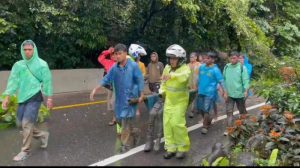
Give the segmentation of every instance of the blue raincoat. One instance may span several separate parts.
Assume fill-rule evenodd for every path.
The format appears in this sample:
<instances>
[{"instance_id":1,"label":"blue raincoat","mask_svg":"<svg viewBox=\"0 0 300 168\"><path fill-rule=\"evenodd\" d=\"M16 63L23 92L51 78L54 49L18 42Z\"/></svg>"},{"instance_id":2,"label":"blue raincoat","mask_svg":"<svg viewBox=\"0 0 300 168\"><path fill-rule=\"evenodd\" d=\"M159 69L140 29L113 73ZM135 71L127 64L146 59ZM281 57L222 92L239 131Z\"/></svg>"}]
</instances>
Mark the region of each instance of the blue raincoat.
<instances>
[{"instance_id":1,"label":"blue raincoat","mask_svg":"<svg viewBox=\"0 0 300 168\"><path fill-rule=\"evenodd\" d=\"M143 91L144 87L144 80L141 72L137 64L134 62L127 59L127 63L124 67L120 67L119 64L115 64L111 69L106 76L104 76L100 83L101 86L112 85L114 89L116 98L115 101L115 110L116 120L120 120L124 118L134 118L136 113L137 105L130 105L127 100L134 98L138 98L141 92Z\"/></svg>"},{"instance_id":2,"label":"blue raincoat","mask_svg":"<svg viewBox=\"0 0 300 168\"><path fill-rule=\"evenodd\" d=\"M252 64L249 63L249 60L246 54L244 56L244 65L246 68L248 73L249 79L251 78L252 70Z\"/></svg>"},{"instance_id":3,"label":"blue raincoat","mask_svg":"<svg viewBox=\"0 0 300 168\"><path fill-rule=\"evenodd\" d=\"M250 80L251 78L251 76L253 68L252 64L249 63L249 59L246 53L244 56L244 66L246 67L248 74ZM252 96L253 94L249 89L248 94L248 96Z\"/></svg>"}]
</instances>

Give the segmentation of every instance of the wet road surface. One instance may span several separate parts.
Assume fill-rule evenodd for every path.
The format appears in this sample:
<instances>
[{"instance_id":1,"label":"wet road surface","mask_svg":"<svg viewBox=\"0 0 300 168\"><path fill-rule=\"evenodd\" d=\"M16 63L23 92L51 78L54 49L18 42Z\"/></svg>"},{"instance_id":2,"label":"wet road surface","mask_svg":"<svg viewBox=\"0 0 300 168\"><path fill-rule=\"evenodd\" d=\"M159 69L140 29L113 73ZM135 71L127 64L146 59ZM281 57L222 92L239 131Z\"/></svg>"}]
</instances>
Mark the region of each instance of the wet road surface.
<instances>
[{"instance_id":1,"label":"wet road surface","mask_svg":"<svg viewBox=\"0 0 300 168\"><path fill-rule=\"evenodd\" d=\"M18 128L11 128L0 131L0 140L1 144L0 157L0 166L72 166L85 166L90 165L119 154L120 142L116 135L116 130L115 126L108 126L108 122L112 119L112 114L106 112L106 103L103 102L99 104L54 110L51 112L51 116L45 123L38 125L39 128L50 131L49 143L47 149L39 149L40 141L36 140L32 140L32 148L31 155L27 160L19 162L12 161L12 159L20 150L22 137ZM146 153L142 151L136 153L125 158L109 164L115 166L174 166L196 166L200 164L202 157L211 152L212 145L216 142L223 142L225 138L223 135L225 128L225 120L220 120L212 126L207 135L202 135L199 128L189 132L191 144L191 149L188 153L186 158L178 161L175 157L170 160L163 160L163 151ZM61 106L89 102L89 93L78 93L55 95L54 100L55 106ZM141 140L137 146L144 144L148 117L148 111L143 103L142 107L141 115L136 118L136 126L142 129ZM247 100L247 107L262 103L262 99L253 96ZM186 118L188 127L198 124L201 115L195 115L194 119ZM224 104L218 104L219 116L224 115ZM97 95L95 98L96 101L105 100L107 95ZM258 108L248 111L251 113L257 113Z\"/></svg>"}]
</instances>

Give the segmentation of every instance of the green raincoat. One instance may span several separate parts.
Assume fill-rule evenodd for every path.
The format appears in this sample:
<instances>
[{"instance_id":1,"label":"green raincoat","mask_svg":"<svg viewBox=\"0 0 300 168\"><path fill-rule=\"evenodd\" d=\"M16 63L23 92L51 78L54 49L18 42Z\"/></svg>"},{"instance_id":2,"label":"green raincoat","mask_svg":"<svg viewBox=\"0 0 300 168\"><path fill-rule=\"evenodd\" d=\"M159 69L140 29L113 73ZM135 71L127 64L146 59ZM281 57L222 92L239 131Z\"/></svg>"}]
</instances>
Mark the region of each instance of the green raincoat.
<instances>
[{"instance_id":1,"label":"green raincoat","mask_svg":"<svg viewBox=\"0 0 300 168\"><path fill-rule=\"evenodd\" d=\"M38 56L37 46L32 42L34 45L34 50L33 55L30 60L27 60L24 52L23 47L24 41L21 46L21 53L23 60L16 62L13 66L9 76L6 89L2 95L7 95L11 96L17 92L18 92L17 96L18 98L18 103L22 103L29 99L41 90L44 95L48 96L52 96L52 80L51 73L49 69L48 64Z\"/></svg>"},{"instance_id":2,"label":"green raincoat","mask_svg":"<svg viewBox=\"0 0 300 168\"><path fill-rule=\"evenodd\" d=\"M165 141L165 149L169 152L187 152L190 148L190 142L186 126L185 114L188 106L189 100L189 93L188 86L191 75L191 71L189 67L185 64L174 71L171 71L171 67L172 66L168 65L164 68L163 75L170 75L171 78L165 82L162 82L159 92L165 96L165 100L163 116L163 125Z\"/></svg>"}]
</instances>

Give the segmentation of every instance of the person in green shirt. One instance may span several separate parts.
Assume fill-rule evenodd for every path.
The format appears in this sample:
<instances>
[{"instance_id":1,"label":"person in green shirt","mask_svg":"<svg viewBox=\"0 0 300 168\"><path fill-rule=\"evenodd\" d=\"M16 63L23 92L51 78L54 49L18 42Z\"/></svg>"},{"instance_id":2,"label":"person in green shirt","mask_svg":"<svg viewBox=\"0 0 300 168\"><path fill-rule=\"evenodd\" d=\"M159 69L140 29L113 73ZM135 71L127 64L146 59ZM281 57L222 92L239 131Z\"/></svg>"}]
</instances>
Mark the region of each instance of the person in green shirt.
<instances>
[{"instance_id":1,"label":"person in green shirt","mask_svg":"<svg viewBox=\"0 0 300 168\"><path fill-rule=\"evenodd\" d=\"M52 99L52 80L51 73L49 69L48 65L43 59L39 58L37 48L34 42L30 40L27 40L22 43L21 48L21 54L23 59L15 63L13 66L9 76L6 89L3 94L5 97L2 103L2 109L6 110L8 107L10 97L14 95L17 91L18 107L16 117L17 126L22 126L23 132L22 130L23 138L21 152L12 159L15 161L20 161L25 159L29 156L30 148L32 137L40 139L42 143L41 148L47 148L49 133L45 131L38 130L34 125L37 120L39 109L43 100L43 94L48 97L47 102L47 106L49 110L53 106Z\"/></svg>"},{"instance_id":2,"label":"person in green shirt","mask_svg":"<svg viewBox=\"0 0 300 168\"><path fill-rule=\"evenodd\" d=\"M230 63L227 64L224 68L223 73L225 89L224 98L226 103L227 123L227 127L232 126L233 122L233 116L234 104L236 104L240 114L245 114L247 113L245 105L245 98L247 97L249 86L249 78L246 67L239 63L239 53L237 52L232 52L230 55ZM226 137L227 133L225 130L224 134Z\"/></svg>"}]
</instances>

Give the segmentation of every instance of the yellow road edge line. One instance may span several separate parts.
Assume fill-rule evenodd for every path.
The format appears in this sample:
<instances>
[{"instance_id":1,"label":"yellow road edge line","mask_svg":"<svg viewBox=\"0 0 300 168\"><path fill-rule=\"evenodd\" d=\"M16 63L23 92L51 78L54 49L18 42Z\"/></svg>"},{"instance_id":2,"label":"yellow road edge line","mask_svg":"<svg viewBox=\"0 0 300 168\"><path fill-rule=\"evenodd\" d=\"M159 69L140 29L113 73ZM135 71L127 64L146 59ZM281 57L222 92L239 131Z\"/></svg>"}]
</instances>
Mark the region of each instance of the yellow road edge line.
<instances>
[{"instance_id":1,"label":"yellow road edge line","mask_svg":"<svg viewBox=\"0 0 300 168\"><path fill-rule=\"evenodd\" d=\"M108 101L97 101L88 103L75 104L71 105L61 106L53 107L52 110L57 110L70 108L79 107L91 105L100 104L106 103Z\"/></svg>"}]
</instances>

